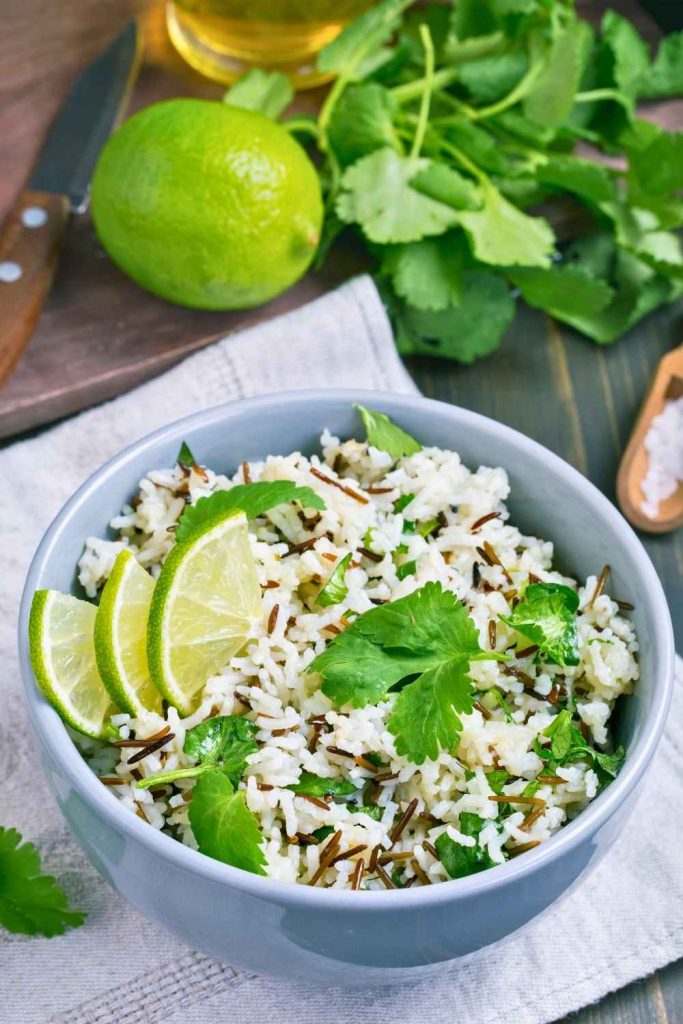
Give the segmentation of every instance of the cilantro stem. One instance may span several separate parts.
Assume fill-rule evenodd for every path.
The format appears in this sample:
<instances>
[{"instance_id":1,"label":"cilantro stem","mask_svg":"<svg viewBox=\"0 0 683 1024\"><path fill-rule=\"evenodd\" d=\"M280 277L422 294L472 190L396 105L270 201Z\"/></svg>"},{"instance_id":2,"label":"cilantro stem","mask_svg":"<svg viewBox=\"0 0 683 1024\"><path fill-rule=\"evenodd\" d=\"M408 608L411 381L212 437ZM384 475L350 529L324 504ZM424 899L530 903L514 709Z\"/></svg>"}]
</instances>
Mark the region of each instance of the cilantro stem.
<instances>
[{"instance_id":1,"label":"cilantro stem","mask_svg":"<svg viewBox=\"0 0 683 1024\"><path fill-rule=\"evenodd\" d=\"M421 97L425 88L426 76L407 83L391 88L390 91L393 97L399 104L406 103ZM458 79L459 69L455 67L441 69L433 74L431 87L435 90L440 90L454 83Z\"/></svg>"},{"instance_id":2,"label":"cilantro stem","mask_svg":"<svg viewBox=\"0 0 683 1024\"><path fill-rule=\"evenodd\" d=\"M180 779L196 777L215 765L196 765L183 769L177 769L159 773L155 775L140 780L136 782L136 788L141 789L147 789L158 785L162 785Z\"/></svg>"},{"instance_id":3,"label":"cilantro stem","mask_svg":"<svg viewBox=\"0 0 683 1024\"><path fill-rule=\"evenodd\" d=\"M421 99L417 125L411 149L409 155L411 159L416 159L421 151L428 122L434 78L434 49L430 31L427 25L423 23L419 27L420 38L425 54L425 66L424 87Z\"/></svg>"},{"instance_id":4,"label":"cilantro stem","mask_svg":"<svg viewBox=\"0 0 683 1024\"><path fill-rule=\"evenodd\" d=\"M619 103L629 110L631 109L631 105L628 99L616 89L608 88L601 88L578 93L574 96L574 104L587 103L602 100L612 100Z\"/></svg>"},{"instance_id":5,"label":"cilantro stem","mask_svg":"<svg viewBox=\"0 0 683 1024\"><path fill-rule=\"evenodd\" d=\"M503 33L494 33L485 37L468 39L458 47L451 47L448 53L449 67L443 68L435 73L433 80L434 91L441 90L456 82L459 76L459 66L464 63L500 52L505 41ZM424 78L392 87L390 91L395 100L400 104L409 102L420 97L424 88Z\"/></svg>"}]
</instances>

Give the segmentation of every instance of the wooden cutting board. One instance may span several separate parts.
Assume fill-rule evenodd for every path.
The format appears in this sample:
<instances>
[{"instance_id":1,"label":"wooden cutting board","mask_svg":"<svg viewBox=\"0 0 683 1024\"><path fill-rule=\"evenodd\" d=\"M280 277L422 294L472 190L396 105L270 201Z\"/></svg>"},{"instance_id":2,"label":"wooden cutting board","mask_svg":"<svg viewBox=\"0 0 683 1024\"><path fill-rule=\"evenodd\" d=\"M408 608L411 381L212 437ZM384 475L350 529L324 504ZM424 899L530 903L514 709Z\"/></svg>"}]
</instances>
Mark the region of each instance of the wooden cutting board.
<instances>
[{"instance_id":1,"label":"wooden cutting board","mask_svg":"<svg viewBox=\"0 0 683 1024\"><path fill-rule=\"evenodd\" d=\"M204 313L175 307L140 290L111 263L95 239L88 213L72 218L54 287L28 348L12 379L0 392L0 438L13 436L114 396L163 371L210 340L298 306L330 289L363 267L361 251L338 246L321 273L312 273L282 297L260 309L234 313ZM145 39L143 64L130 112L159 99L181 95L220 97L223 88L200 77L183 63L170 44L165 29L163 4L155 0L52 0L48 27L42 0L5 0L0 60L0 220L4 216L26 178L48 127L75 76L131 16L139 15ZM683 124L683 102L660 104L649 115L670 126ZM634 3L621 3L619 9L635 17L645 35L656 37L657 29ZM313 110L320 97L314 91L297 99L298 107ZM585 4L587 12L598 17L603 4Z\"/></svg>"}]
</instances>

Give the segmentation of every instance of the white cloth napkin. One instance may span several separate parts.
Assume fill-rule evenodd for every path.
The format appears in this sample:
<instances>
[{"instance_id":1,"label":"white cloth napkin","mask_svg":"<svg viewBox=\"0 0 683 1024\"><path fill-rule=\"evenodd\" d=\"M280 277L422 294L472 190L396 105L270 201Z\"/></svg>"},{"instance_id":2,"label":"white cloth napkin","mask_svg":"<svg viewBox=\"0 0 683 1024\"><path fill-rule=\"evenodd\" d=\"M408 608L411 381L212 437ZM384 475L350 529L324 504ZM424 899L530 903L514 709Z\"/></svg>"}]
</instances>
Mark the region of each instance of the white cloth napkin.
<instances>
[{"instance_id":1,"label":"white cloth napkin","mask_svg":"<svg viewBox=\"0 0 683 1024\"><path fill-rule=\"evenodd\" d=\"M0 652L2 668L0 715L0 823L15 827L41 848L44 866L61 880L75 905L90 913L85 926L51 940L13 936L0 929L0 1019L33 1024L261 1024L278 1021L335 1023L391 1021L409 1024L546 1024L683 955L683 814L683 692L679 684L669 726L641 800L623 836L593 876L566 901L509 942L449 965L428 982L371 992L323 991L251 975L192 951L129 908L92 869L69 834L42 779L26 725L15 650L16 612L28 563L44 529L65 500L90 472L124 445L169 420L217 403L269 391L324 385L409 391L415 389L396 355L389 325L372 282L363 277L300 310L222 341L138 390L0 453L0 512L3 570L0 591Z\"/></svg>"}]
</instances>

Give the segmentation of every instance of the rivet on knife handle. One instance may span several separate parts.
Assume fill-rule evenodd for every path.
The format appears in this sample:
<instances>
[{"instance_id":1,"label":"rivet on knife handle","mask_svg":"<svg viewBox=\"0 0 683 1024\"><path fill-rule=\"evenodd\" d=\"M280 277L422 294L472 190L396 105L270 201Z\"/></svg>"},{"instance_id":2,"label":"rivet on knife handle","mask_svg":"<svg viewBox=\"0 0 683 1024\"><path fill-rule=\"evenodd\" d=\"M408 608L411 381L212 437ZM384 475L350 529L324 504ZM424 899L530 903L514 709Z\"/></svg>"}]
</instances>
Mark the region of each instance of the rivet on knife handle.
<instances>
[{"instance_id":1,"label":"rivet on knife handle","mask_svg":"<svg viewBox=\"0 0 683 1024\"><path fill-rule=\"evenodd\" d=\"M23 193L3 228L0 238L0 387L4 384L14 369L29 339L51 285L68 216L69 204L67 197L48 192L34 191L27 189Z\"/></svg>"}]
</instances>

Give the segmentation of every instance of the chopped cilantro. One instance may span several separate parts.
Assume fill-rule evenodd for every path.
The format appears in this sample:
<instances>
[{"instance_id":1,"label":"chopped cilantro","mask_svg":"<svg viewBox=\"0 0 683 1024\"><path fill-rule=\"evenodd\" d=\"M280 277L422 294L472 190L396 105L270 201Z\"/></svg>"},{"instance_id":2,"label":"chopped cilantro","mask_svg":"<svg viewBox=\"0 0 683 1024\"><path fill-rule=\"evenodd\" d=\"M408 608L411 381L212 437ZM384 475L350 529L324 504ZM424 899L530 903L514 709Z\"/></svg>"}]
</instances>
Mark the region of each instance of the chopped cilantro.
<instances>
[{"instance_id":1,"label":"chopped cilantro","mask_svg":"<svg viewBox=\"0 0 683 1024\"><path fill-rule=\"evenodd\" d=\"M612 754L597 750L588 744L581 733L572 723L572 716L569 710L563 708L542 734L551 740L549 748L544 748L537 739L534 743L535 752L545 763L552 762L556 765L565 765L577 760L588 759L603 785L618 774L623 764L626 752L620 745Z\"/></svg>"},{"instance_id":2,"label":"chopped cilantro","mask_svg":"<svg viewBox=\"0 0 683 1024\"><path fill-rule=\"evenodd\" d=\"M337 564L325 584L320 591L316 599L316 603L320 606L326 607L338 604L342 602L348 593L348 588L345 582L345 573L352 559L352 553L348 552Z\"/></svg>"},{"instance_id":3,"label":"chopped cilantro","mask_svg":"<svg viewBox=\"0 0 683 1024\"><path fill-rule=\"evenodd\" d=\"M504 785L509 781L509 775L505 769L495 769L486 773L487 782L495 795L501 795Z\"/></svg>"},{"instance_id":4,"label":"chopped cilantro","mask_svg":"<svg viewBox=\"0 0 683 1024\"><path fill-rule=\"evenodd\" d=\"M31 842L22 842L22 837L16 830L0 827L0 925L10 932L34 936L39 935L50 937L64 934L67 928L77 927L83 923L86 915L69 907L67 897L53 877L42 873L39 852Z\"/></svg>"},{"instance_id":5,"label":"chopped cilantro","mask_svg":"<svg viewBox=\"0 0 683 1024\"><path fill-rule=\"evenodd\" d=\"M333 834L335 830L332 826L322 826L312 832L311 835L320 843L324 842L324 840Z\"/></svg>"},{"instance_id":6,"label":"chopped cilantro","mask_svg":"<svg viewBox=\"0 0 683 1024\"><path fill-rule=\"evenodd\" d=\"M493 687L490 692L503 711L507 722L510 723L514 721L511 709L500 690L495 687Z\"/></svg>"},{"instance_id":7,"label":"chopped cilantro","mask_svg":"<svg viewBox=\"0 0 683 1024\"><path fill-rule=\"evenodd\" d=\"M419 526L417 530L419 535L426 538L441 524L438 518L432 518Z\"/></svg>"},{"instance_id":8,"label":"chopped cilantro","mask_svg":"<svg viewBox=\"0 0 683 1024\"><path fill-rule=\"evenodd\" d=\"M412 560L403 563L403 564L397 567L397 578L402 581L407 577L415 574L416 570L416 560Z\"/></svg>"},{"instance_id":9,"label":"chopped cilantro","mask_svg":"<svg viewBox=\"0 0 683 1024\"><path fill-rule=\"evenodd\" d=\"M579 601L577 593L569 587L554 583L533 583L526 588L523 599L512 611L509 616L501 616L502 620L535 644L558 665L574 666L579 664L576 617Z\"/></svg>"},{"instance_id":10,"label":"chopped cilantro","mask_svg":"<svg viewBox=\"0 0 683 1024\"><path fill-rule=\"evenodd\" d=\"M414 500L415 496L412 492L401 496L394 502L393 507L395 513L400 513Z\"/></svg>"},{"instance_id":11,"label":"chopped cilantro","mask_svg":"<svg viewBox=\"0 0 683 1024\"><path fill-rule=\"evenodd\" d=\"M460 816L460 825L459 830L463 835L473 838L477 841L474 846L463 846L458 843L445 831L436 839L434 844L442 864L451 878L461 878L487 869L496 865L485 849L478 844L479 834L487 822L475 813L463 812Z\"/></svg>"},{"instance_id":12,"label":"chopped cilantro","mask_svg":"<svg viewBox=\"0 0 683 1024\"><path fill-rule=\"evenodd\" d=\"M306 795L321 798L329 795L337 797L349 796L358 792L357 788L351 780L336 778L325 778L308 771L302 771L298 782L286 787L297 795Z\"/></svg>"},{"instance_id":13,"label":"chopped cilantro","mask_svg":"<svg viewBox=\"0 0 683 1024\"><path fill-rule=\"evenodd\" d=\"M380 821L384 815L385 808L375 804L366 804L348 808L354 813L364 813L376 821Z\"/></svg>"},{"instance_id":14,"label":"chopped cilantro","mask_svg":"<svg viewBox=\"0 0 683 1024\"><path fill-rule=\"evenodd\" d=\"M222 518L229 510L240 509L245 513L248 519L252 519L281 504L297 501L304 507L323 511L327 507L321 497L308 487L300 487L290 481L279 480L236 485L228 490L217 491L207 497L202 497L193 505L187 507L180 519L175 534L176 542L183 542L198 529L217 518Z\"/></svg>"}]
</instances>

